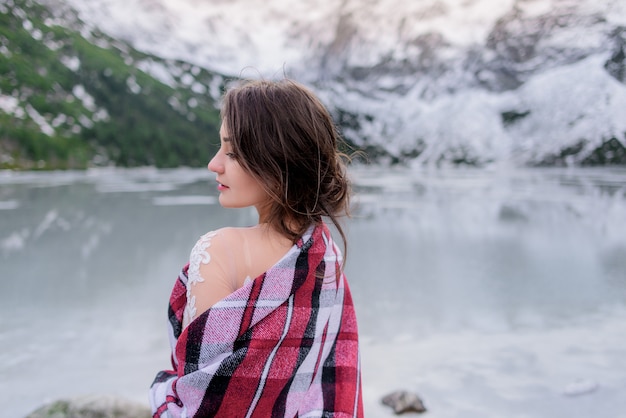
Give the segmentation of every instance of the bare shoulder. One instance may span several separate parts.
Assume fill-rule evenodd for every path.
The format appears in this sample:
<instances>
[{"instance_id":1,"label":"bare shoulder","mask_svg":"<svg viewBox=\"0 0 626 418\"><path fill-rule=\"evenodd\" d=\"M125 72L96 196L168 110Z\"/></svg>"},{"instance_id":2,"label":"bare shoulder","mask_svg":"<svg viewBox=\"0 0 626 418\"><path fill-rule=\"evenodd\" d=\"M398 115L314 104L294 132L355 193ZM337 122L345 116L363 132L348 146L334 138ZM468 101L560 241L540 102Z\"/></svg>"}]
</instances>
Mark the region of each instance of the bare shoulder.
<instances>
[{"instance_id":1,"label":"bare shoulder","mask_svg":"<svg viewBox=\"0 0 626 418\"><path fill-rule=\"evenodd\" d=\"M200 258L205 259L209 259L209 249L214 250L219 247L223 247L232 240L234 235L230 229L232 228L220 228L220 229L209 231L200 236L200 237L192 248L191 255L192 261L196 261Z\"/></svg>"},{"instance_id":2,"label":"bare shoulder","mask_svg":"<svg viewBox=\"0 0 626 418\"><path fill-rule=\"evenodd\" d=\"M254 247L255 258L266 255L273 259L276 254L285 252L294 245L290 240L279 233L258 225L250 227L224 227L207 233L200 239L199 243L204 243L203 247L206 248L210 246L214 252L222 251L228 251L235 254L250 256L249 254Z\"/></svg>"},{"instance_id":3,"label":"bare shoulder","mask_svg":"<svg viewBox=\"0 0 626 418\"><path fill-rule=\"evenodd\" d=\"M211 246L214 250L225 249L235 250L243 245L248 240L255 235L253 228L237 227L225 227L210 231L201 236L196 246L200 245L205 248Z\"/></svg>"},{"instance_id":4,"label":"bare shoulder","mask_svg":"<svg viewBox=\"0 0 626 418\"><path fill-rule=\"evenodd\" d=\"M234 243L238 241L241 241L254 235L254 227L224 227L211 232L215 237L220 237L219 240L226 242Z\"/></svg>"},{"instance_id":5,"label":"bare shoulder","mask_svg":"<svg viewBox=\"0 0 626 418\"><path fill-rule=\"evenodd\" d=\"M224 276L228 278L229 282L234 283L234 288L241 287L247 277L255 278L266 271L288 252L293 245L287 238L281 236L278 232L270 230L261 225L250 227L224 227L205 234L207 241L204 249L205 263L199 265L198 271L206 271L207 275L212 273L205 270L217 267L221 268Z\"/></svg>"}]
</instances>

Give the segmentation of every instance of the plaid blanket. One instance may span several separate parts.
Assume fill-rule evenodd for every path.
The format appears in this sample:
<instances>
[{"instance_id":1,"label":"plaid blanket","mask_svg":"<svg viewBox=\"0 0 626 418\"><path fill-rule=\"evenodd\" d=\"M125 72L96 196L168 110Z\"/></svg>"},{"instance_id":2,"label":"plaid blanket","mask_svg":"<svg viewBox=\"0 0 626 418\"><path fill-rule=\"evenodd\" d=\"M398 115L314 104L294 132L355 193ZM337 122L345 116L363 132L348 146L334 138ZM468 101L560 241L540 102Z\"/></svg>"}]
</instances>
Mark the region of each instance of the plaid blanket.
<instances>
[{"instance_id":1,"label":"plaid blanket","mask_svg":"<svg viewBox=\"0 0 626 418\"><path fill-rule=\"evenodd\" d=\"M154 417L363 417L360 365L356 318L349 288L340 266L342 258L325 224L310 229L279 262L263 274L216 304L182 329L183 312L186 302L187 265L183 269L172 291L169 307L170 337L173 370L159 371L150 389L150 400Z\"/></svg>"}]
</instances>

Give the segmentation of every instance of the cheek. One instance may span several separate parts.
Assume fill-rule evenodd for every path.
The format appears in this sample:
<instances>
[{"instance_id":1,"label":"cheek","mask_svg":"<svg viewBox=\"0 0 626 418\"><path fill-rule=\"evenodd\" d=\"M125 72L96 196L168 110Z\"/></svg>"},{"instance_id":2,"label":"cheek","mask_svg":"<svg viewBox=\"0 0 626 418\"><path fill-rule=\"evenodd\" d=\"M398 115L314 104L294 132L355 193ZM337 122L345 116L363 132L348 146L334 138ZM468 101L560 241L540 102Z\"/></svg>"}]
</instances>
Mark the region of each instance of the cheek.
<instances>
[{"instance_id":1,"label":"cheek","mask_svg":"<svg viewBox=\"0 0 626 418\"><path fill-rule=\"evenodd\" d=\"M269 200L269 196L267 193L261 186L257 185L256 192L257 200L262 201Z\"/></svg>"},{"instance_id":2,"label":"cheek","mask_svg":"<svg viewBox=\"0 0 626 418\"><path fill-rule=\"evenodd\" d=\"M260 201L268 199L269 197L266 191L263 186L259 181L252 177L248 177L247 187L251 195L255 196L255 200Z\"/></svg>"}]
</instances>

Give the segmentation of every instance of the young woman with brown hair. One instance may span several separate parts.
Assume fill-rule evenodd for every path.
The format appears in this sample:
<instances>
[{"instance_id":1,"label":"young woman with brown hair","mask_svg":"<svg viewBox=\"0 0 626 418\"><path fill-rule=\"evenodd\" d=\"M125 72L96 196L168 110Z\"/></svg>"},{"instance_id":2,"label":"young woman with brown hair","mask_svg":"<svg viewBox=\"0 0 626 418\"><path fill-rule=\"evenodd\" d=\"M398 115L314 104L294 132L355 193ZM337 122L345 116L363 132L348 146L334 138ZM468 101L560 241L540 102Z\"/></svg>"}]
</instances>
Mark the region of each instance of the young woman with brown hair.
<instances>
[{"instance_id":1,"label":"young woman with brown hair","mask_svg":"<svg viewBox=\"0 0 626 418\"><path fill-rule=\"evenodd\" d=\"M340 138L329 112L310 90L291 80L275 81L247 81L228 91L224 96L220 134L221 147L207 167L216 174L220 205L227 208L256 207L258 224L251 227L226 227L203 235L192 249L189 264L184 267L173 289L169 311L173 369L158 374L150 390L154 417L281 417L362 416L361 381L357 326L352 300L343 270L343 258L324 221L330 219L341 236L345 253L346 238L337 217L348 213L350 189L343 156L338 150Z\"/></svg>"}]
</instances>

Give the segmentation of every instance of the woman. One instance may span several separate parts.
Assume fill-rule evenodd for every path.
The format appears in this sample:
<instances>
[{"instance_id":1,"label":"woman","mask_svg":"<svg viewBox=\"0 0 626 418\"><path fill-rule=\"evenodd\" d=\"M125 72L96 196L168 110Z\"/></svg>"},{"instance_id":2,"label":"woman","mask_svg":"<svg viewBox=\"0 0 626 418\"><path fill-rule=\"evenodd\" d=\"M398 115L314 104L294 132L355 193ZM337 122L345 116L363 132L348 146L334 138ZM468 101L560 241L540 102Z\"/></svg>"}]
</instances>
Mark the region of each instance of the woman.
<instances>
[{"instance_id":1,"label":"woman","mask_svg":"<svg viewBox=\"0 0 626 418\"><path fill-rule=\"evenodd\" d=\"M150 398L154 417L283 417L362 417L361 381L356 318L349 289L343 271L343 259L323 219L328 219L335 225L345 245L345 236L337 218L348 212L349 186L342 157L337 149L339 137L328 111L310 91L293 80L275 81L249 81L229 90L224 96L220 134L221 147L207 167L216 174L220 205L227 208L255 207L258 213L258 225L244 228L224 228L207 233L198 240L172 291L169 312L173 370L159 372L151 387Z\"/></svg>"}]
</instances>

